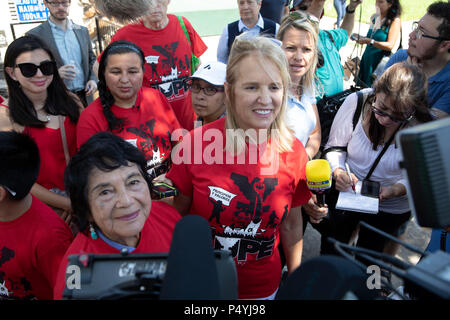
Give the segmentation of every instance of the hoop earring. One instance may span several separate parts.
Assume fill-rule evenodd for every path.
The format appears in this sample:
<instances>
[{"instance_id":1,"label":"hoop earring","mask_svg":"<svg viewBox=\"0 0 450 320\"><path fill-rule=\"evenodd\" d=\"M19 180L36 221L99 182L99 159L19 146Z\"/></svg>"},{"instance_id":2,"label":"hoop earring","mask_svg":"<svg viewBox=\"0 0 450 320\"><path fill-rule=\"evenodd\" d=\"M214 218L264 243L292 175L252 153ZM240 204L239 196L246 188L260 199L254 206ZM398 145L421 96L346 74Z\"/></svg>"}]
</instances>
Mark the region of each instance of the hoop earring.
<instances>
[{"instance_id":1,"label":"hoop earring","mask_svg":"<svg viewBox=\"0 0 450 320\"><path fill-rule=\"evenodd\" d=\"M90 222L89 226L91 238L94 240L98 239L98 236L93 225Z\"/></svg>"}]
</instances>

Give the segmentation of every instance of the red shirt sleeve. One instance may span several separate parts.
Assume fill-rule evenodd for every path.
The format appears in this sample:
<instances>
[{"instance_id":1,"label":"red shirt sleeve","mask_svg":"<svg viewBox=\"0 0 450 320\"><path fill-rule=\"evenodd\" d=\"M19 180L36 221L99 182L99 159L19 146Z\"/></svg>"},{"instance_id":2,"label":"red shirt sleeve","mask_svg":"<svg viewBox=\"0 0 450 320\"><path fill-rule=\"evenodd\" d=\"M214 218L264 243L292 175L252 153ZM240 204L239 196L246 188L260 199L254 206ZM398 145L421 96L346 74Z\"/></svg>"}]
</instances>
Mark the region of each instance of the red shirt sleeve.
<instances>
[{"instance_id":1,"label":"red shirt sleeve","mask_svg":"<svg viewBox=\"0 0 450 320\"><path fill-rule=\"evenodd\" d=\"M190 164L192 159L191 155L191 151L195 149L192 148L191 133L185 135L179 143L173 148L172 153L172 167L166 175L167 178L171 180L178 190L185 196L192 197L193 189L192 181L193 179L190 169L189 162Z\"/></svg>"},{"instance_id":2,"label":"red shirt sleeve","mask_svg":"<svg viewBox=\"0 0 450 320\"><path fill-rule=\"evenodd\" d=\"M76 135L77 149L78 149L92 136L98 132L104 131L108 131L108 126L106 120L102 111L98 106L100 103L99 97L85 109L81 113L77 126L77 137Z\"/></svg>"},{"instance_id":3,"label":"red shirt sleeve","mask_svg":"<svg viewBox=\"0 0 450 320\"><path fill-rule=\"evenodd\" d=\"M208 48L191 24L184 16L183 19L190 38L192 51L193 53L196 57L200 57L207 49Z\"/></svg>"}]
</instances>

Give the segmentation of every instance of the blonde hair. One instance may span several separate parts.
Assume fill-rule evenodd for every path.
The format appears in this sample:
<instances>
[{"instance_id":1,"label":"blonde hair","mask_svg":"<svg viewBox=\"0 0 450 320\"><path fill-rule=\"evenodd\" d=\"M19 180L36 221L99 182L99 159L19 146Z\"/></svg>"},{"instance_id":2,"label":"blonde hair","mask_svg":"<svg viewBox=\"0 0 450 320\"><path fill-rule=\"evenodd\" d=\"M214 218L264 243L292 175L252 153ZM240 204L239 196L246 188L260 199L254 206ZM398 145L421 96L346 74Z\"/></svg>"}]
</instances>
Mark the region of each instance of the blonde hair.
<instances>
[{"instance_id":1,"label":"blonde hair","mask_svg":"<svg viewBox=\"0 0 450 320\"><path fill-rule=\"evenodd\" d=\"M318 39L319 25L315 20L311 20L309 15L300 11L295 11L283 17L279 30L276 38L282 41L287 31L293 29L307 32L313 41L313 50L314 54L309 68L298 84L302 91L297 93L301 94L306 91L317 94L320 89L317 85L319 82L316 72L318 61Z\"/></svg>"},{"instance_id":2,"label":"blonde hair","mask_svg":"<svg viewBox=\"0 0 450 320\"><path fill-rule=\"evenodd\" d=\"M234 110L235 108L235 101L234 86L237 81L240 63L245 58L249 56L258 61L262 69L265 70L266 61L269 61L276 65L280 73L283 89L283 95L281 107L277 115L267 131L267 137L275 150L282 152L292 151L291 146L294 138L292 132L288 127L286 121L285 116L287 105L287 92L290 83L290 79L287 60L283 51L280 47L277 40L259 36L249 38L245 33L235 39L230 52L227 68L226 75L227 88L226 93L226 110L227 114L226 123L227 134L226 145L226 150L233 154L236 149L238 154L246 149L245 136L240 129ZM232 140L228 133L228 132L234 132Z\"/></svg>"}]
</instances>

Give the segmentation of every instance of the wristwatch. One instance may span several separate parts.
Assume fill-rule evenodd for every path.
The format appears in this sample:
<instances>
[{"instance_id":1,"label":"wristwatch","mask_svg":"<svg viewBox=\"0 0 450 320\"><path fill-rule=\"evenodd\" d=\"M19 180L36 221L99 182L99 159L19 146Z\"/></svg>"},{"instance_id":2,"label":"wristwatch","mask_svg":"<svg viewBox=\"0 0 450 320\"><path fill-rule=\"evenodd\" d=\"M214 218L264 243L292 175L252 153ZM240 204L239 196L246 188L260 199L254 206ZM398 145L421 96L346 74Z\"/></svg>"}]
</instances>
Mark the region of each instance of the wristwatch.
<instances>
[{"instance_id":1,"label":"wristwatch","mask_svg":"<svg viewBox=\"0 0 450 320\"><path fill-rule=\"evenodd\" d=\"M372 47L374 44L375 40L373 39L371 39L370 44Z\"/></svg>"}]
</instances>

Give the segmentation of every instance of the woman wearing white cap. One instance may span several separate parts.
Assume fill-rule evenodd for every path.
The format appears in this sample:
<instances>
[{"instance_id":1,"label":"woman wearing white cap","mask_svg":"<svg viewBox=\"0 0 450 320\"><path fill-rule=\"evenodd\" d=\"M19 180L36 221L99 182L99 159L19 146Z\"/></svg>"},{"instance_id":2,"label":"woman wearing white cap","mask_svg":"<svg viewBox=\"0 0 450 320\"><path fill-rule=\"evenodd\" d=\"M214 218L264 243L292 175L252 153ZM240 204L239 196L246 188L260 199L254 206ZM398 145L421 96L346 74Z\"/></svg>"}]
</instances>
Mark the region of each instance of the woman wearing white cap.
<instances>
[{"instance_id":1,"label":"woman wearing white cap","mask_svg":"<svg viewBox=\"0 0 450 320\"><path fill-rule=\"evenodd\" d=\"M192 105L197 117L195 124L196 127L212 122L224 116L225 114L225 102L224 85L226 74L226 64L215 61L202 64L190 79L191 94L192 100Z\"/></svg>"}]
</instances>

